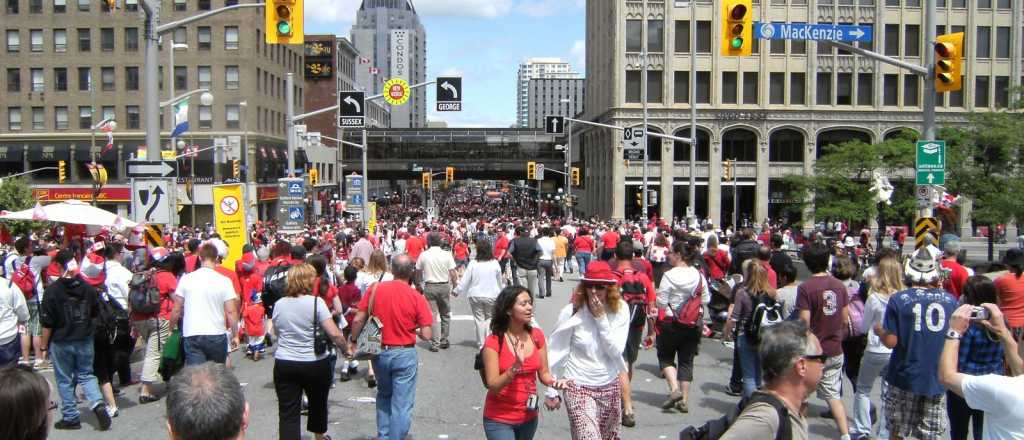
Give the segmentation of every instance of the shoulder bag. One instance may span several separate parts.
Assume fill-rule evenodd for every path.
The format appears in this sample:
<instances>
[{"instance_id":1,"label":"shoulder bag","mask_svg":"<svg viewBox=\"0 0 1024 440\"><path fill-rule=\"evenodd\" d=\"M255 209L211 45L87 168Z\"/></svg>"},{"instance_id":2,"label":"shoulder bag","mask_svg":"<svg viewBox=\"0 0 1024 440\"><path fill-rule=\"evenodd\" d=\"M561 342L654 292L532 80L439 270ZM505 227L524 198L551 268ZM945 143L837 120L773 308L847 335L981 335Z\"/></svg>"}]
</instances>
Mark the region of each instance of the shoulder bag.
<instances>
[{"instance_id":1,"label":"shoulder bag","mask_svg":"<svg viewBox=\"0 0 1024 440\"><path fill-rule=\"evenodd\" d=\"M356 349L354 355L354 359L359 360L373 360L382 352L382 330L383 326L380 320L373 313L375 297L379 284L374 284L371 290L370 296L368 300L368 317L366 322L357 338Z\"/></svg>"},{"instance_id":2,"label":"shoulder bag","mask_svg":"<svg viewBox=\"0 0 1024 440\"><path fill-rule=\"evenodd\" d=\"M313 327L314 353L317 356L323 355L328 350L330 343L327 335L323 332L318 331L320 326L320 324L317 318L318 301L319 297L314 295L313 300L314 304Z\"/></svg>"}]
</instances>

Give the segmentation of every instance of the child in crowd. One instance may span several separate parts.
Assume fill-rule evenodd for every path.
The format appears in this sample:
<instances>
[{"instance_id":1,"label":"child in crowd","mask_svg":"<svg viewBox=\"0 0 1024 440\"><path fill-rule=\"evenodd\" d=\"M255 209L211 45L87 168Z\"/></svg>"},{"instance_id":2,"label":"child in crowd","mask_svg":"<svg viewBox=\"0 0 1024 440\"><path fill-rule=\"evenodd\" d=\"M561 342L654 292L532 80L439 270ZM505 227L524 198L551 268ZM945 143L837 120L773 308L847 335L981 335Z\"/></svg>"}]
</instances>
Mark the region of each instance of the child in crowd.
<instances>
[{"instance_id":1,"label":"child in crowd","mask_svg":"<svg viewBox=\"0 0 1024 440\"><path fill-rule=\"evenodd\" d=\"M261 356L265 353L266 348L265 341L266 328L265 327L265 310L262 304L261 295L257 289L251 289L243 310L244 329L247 336L247 341L246 356L251 358L255 361L259 361Z\"/></svg>"},{"instance_id":2,"label":"child in crowd","mask_svg":"<svg viewBox=\"0 0 1024 440\"><path fill-rule=\"evenodd\" d=\"M343 312L345 321L349 322L353 322L359 301L361 300L361 293L355 282L359 272L358 268L352 265L348 265L344 271L344 284L339 287L339 298L342 304ZM357 374L358 366L358 361L352 359L347 361L347 365L343 364L340 375L340 381L349 381L352 375ZM347 326L341 330L347 340L350 336L350 327Z\"/></svg>"}]
</instances>

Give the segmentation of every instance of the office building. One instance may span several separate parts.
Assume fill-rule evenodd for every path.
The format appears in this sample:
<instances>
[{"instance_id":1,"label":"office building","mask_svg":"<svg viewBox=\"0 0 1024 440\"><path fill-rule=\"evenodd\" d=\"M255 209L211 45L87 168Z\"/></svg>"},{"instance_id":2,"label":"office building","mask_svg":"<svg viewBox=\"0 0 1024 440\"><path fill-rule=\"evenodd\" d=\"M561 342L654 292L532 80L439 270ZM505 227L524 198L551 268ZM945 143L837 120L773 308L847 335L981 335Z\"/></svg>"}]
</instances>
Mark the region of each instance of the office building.
<instances>
[{"instance_id":1,"label":"office building","mask_svg":"<svg viewBox=\"0 0 1024 440\"><path fill-rule=\"evenodd\" d=\"M585 80L581 78L533 78L528 82L529 128L543 128L544 121L546 115L558 115L568 117L574 117L583 112L584 104Z\"/></svg>"},{"instance_id":2,"label":"office building","mask_svg":"<svg viewBox=\"0 0 1024 440\"><path fill-rule=\"evenodd\" d=\"M580 74L572 71L571 65L557 58L530 58L520 63L517 75L517 110L516 108L518 126L524 128L531 127L531 108L529 103L530 93L529 80L534 79L549 78L554 79L581 78Z\"/></svg>"}]
</instances>

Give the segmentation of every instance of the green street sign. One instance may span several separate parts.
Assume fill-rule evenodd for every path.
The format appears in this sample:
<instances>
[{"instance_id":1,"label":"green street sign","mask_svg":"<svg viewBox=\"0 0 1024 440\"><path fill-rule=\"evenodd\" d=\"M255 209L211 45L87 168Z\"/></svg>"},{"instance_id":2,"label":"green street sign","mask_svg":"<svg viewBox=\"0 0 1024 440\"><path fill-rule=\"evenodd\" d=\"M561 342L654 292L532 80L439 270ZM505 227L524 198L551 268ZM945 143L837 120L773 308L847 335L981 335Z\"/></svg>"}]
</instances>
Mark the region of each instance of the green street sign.
<instances>
[{"instance_id":1,"label":"green street sign","mask_svg":"<svg viewBox=\"0 0 1024 440\"><path fill-rule=\"evenodd\" d=\"M940 185L945 184L945 150L946 146L945 141L937 140L933 141L918 141L916 147L916 185Z\"/></svg>"}]
</instances>

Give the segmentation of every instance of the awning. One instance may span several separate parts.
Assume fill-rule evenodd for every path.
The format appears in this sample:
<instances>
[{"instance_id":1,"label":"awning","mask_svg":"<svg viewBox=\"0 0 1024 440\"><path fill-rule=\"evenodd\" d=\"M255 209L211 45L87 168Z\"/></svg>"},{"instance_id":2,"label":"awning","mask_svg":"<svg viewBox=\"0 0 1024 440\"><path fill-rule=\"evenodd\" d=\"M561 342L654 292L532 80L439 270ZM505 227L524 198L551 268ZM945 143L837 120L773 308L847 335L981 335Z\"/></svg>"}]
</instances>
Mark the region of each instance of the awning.
<instances>
[{"instance_id":1,"label":"awning","mask_svg":"<svg viewBox=\"0 0 1024 440\"><path fill-rule=\"evenodd\" d=\"M51 143L36 143L28 143L28 159L30 162L49 161L69 160L70 156L70 146L67 144L56 145Z\"/></svg>"},{"instance_id":2,"label":"awning","mask_svg":"<svg viewBox=\"0 0 1024 440\"><path fill-rule=\"evenodd\" d=\"M24 149L22 145L6 144L7 145L0 144L0 162L22 162L24 157Z\"/></svg>"}]
</instances>

